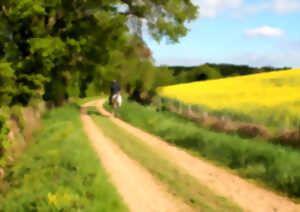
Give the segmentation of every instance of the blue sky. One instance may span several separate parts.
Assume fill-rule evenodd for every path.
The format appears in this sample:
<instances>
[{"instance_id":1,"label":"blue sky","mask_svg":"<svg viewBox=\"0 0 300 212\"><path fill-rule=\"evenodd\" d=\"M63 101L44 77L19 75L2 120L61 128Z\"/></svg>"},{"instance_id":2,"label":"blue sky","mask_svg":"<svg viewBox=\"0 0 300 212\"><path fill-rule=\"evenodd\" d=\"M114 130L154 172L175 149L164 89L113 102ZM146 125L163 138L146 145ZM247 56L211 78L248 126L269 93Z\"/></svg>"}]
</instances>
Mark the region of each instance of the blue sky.
<instances>
[{"instance_id":1,"label":"blue sky","mask_svg":"<svg viewBox=\"0 0 300 212\"><path fill-rule=\"evenodd\" d=\"M300 0L206 0L192 0L195 4L199 5L199 18L188 25L190 30L187 36L181 39L179 43L175 44L168 44L164 41L158 43L145 35L146 43L152 51L157 65L182 65L189 66L202 64L208 62L222 63L245 64L253 66L271 66L280 67L284 66L295 67L300 67Z\"/></svg>"}]
</instances>

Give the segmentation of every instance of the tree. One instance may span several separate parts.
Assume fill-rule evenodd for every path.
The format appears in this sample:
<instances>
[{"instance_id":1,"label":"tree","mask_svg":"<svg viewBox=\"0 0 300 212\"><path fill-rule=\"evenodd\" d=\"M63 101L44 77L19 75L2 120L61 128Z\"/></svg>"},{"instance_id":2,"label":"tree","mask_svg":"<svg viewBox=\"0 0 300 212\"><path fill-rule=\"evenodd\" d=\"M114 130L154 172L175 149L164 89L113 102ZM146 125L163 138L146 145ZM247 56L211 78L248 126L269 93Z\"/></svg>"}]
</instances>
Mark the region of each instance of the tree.
<instances>
[{"instance_id":1,"label":"tree","mask_svg":"<svg viewBox=\"0 0 300 212\"><path fill-rule=\"evenodd\" d=\"M140 36L143 25L147 25L150 34L158 41L165 35L170 41L177 42L179 38L185 35L187 31L185 23L196 18L197 8L188 0L71 0L67 1L55 0L2 0L0 4L1 9L0 16L0 60L4 60L11 64L11 67L14 71L17 92L13 99L14 104L18 103L27 104L31 97L39 97L42 93L45 100L52 101L58 105L68 98L68 80L79 80L80 94L84 97L87 86L95 77L99 77L99 70L103 67L107 67L115 52L122 52L128 43L128 34L130 30ZM127 8L123 11L119 8Z\"/></svg>"},{"instance_id":2,"label":"tree","mask_svg":"<svg viewBox=\"0 0 300 212\"><path fill-rule=\"evenodd\" d=\"M155 75L156 75L154 85L152 85L156 88L160 86L164 86L168 85L175 84L177 83L175 78L174 75L174 70L170 69L166 66L161 66L154 72L156 72Z\"/></svg>"},{"instance_id":3,"label":"tree","mask_svg":"<svg viewBox=\"0 0 300 212\"><path fill-rule=\"evenodd\" d=\"M205 64L201 66L197 68L196 68L193 70L196 74L196 80L198 81L210 79L215 79L222 78L222 76L220 72L216 68L209 66L211 65Z\"/></svg>"}]
</instances>

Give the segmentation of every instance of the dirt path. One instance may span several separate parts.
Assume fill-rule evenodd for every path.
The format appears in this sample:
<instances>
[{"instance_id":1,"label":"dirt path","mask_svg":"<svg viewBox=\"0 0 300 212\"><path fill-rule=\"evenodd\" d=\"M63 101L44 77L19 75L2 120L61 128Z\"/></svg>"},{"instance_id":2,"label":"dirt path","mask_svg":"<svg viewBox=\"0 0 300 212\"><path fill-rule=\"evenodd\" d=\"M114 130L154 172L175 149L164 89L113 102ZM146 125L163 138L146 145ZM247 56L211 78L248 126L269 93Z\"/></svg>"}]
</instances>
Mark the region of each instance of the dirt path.
<instances>
[{"instance_id":1,"label":"dirt path","mask_svg":"<svg viewBox=\"0 0 300 212\"><path fill-rule=\"evenodd\" d=\"M97 153L104 167L109 174L114 184L131 211L136 212L165 212L188 211L193 210L187 206L182 202L176 199L171 195L167 193L163 186L158 183L146 169L142 167L135 161L130 159L126 154L122 152L118 146L114 144L111 140L107 139L89 116L82 111L81 118L84 129L90 140L92 145ZM93 102L84 105L85 107L89 106L93 106Z\"/></svg>"},{"instance_id":2,"label":"dirt path","mask_svg":"<svg viewBox=\"0 0 300 212\"><path fill-rule=\"evenodd\" d=\"M242 207L245 211L264 212L278 211L287 212L300 212L300 204L296 204L287 198L283 197L252 184L243 179L224 170L198 158L192 156L180 149L171 145L164 141L111 116L111 114L104 110L103 106L104 100L100 100L97 104L97 108L99 112L111 118L112 121L138 137L152 147L160 150L164 152L170 160L185 170L189 174L195 177L203 184L207 186L212 190L221 195L232 200Z\"/></svg>"}]
</instances>

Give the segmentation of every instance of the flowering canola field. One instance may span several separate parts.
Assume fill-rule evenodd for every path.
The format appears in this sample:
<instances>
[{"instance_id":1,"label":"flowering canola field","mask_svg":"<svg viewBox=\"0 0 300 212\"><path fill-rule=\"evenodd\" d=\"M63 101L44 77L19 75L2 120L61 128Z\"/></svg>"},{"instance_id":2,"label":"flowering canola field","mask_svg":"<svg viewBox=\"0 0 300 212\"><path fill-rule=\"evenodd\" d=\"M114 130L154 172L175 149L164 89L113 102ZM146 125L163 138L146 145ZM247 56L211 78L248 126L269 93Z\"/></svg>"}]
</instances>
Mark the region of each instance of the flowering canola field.
<instances>
[{"instance_id":1,"label":"flowering canola field","mask_svg":"<svg viewBox=\"0 0 300 212\"><path fill-rule=\"evenodd\" d=\"M245 114L256 122L278 127L293 128L300 126L300 68L286 71L281 71L257 74L245 76L191 83L168 86L159 88L159 95L179 100L187 104L195 104L205 106L205 107L215 111L232 111L241 114Z\"/></svg>"}]
</instances>

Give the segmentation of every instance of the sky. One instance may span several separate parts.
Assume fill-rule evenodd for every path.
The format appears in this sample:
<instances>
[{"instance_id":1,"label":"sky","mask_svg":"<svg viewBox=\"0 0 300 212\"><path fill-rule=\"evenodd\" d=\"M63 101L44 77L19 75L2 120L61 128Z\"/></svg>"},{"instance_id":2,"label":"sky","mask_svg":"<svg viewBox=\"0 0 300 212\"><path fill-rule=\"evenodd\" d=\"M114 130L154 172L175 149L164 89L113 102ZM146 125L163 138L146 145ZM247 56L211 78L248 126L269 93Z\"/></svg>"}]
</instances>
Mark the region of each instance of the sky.
<instances>
[{"instance_id":1,"label":"sky","mask_svg":"<svg viewBox=\"0 0 300 212\"><path fill-rule=\"evenodd\" d=\"M260 67L264 66L283 67L300 67L300 0L192 0L192 2L199 6L199 18L188 24L189 32L186 37L180 39L179 43L173 44L168 43L164 40L158 43L146 35L144 38L154 57L156 65L177 65L188 66L199 65L205 63L225 63L240 64Z\"/></svg>"}]
</instances>

